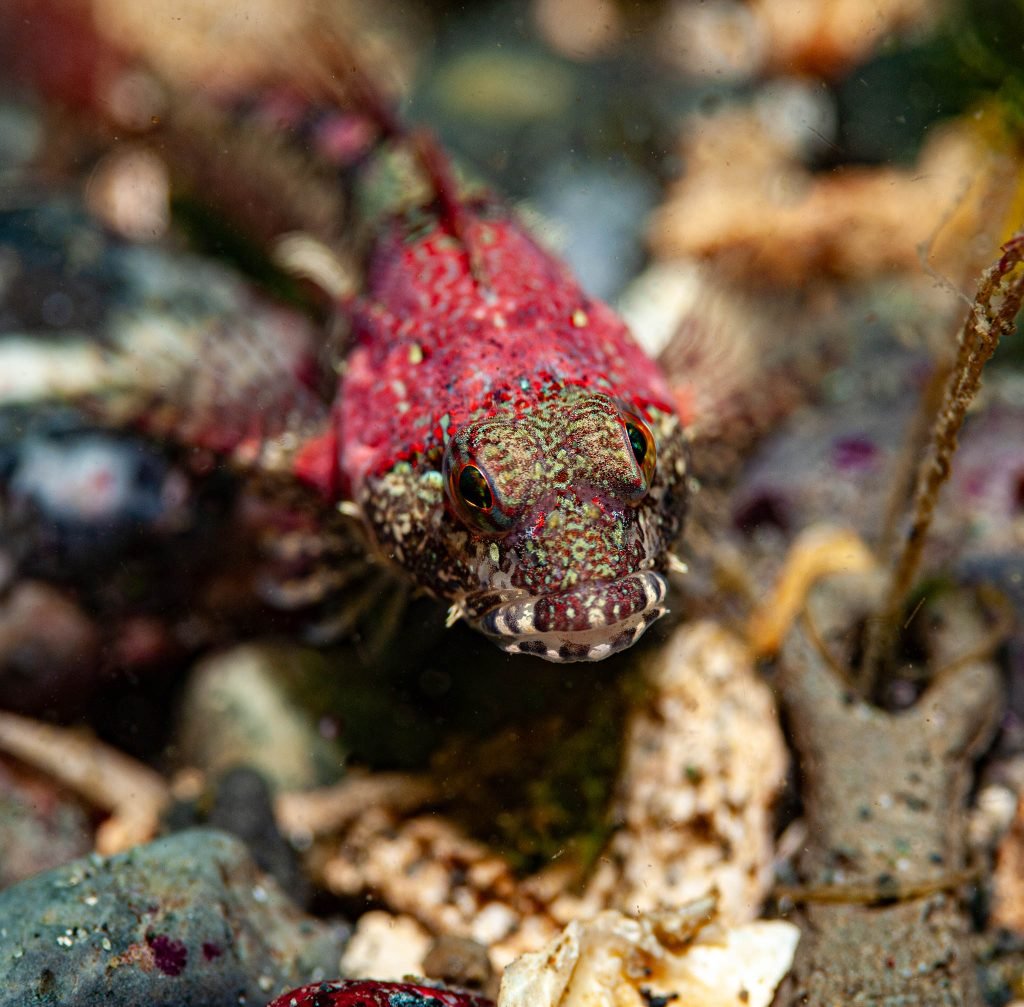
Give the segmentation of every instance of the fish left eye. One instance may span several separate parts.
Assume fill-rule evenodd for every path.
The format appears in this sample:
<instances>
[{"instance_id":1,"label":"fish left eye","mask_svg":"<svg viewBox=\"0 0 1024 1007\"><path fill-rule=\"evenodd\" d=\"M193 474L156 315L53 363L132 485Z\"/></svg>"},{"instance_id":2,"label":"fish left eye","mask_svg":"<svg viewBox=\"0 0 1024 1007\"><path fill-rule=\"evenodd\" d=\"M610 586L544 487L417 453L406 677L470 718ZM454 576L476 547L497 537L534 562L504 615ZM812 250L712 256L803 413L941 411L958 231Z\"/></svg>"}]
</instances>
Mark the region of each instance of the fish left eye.
<instances>
[{"instance_id":1,"label":"fish left eye","mask_svg":"<svg viewBox=\"0 0 1024 1007\"><path fill-rule=\"evenodd\" d=\"M638 464L643 465L644 461L649 450L649 442L642 429L636 424L628 421L626 426L627 432L633 452Z\"/></svg>"},{"instance_id":2,"label":"fish left eye","mask_svg":"<svg viewBox=\"0 0 1024 1007\"><path fill-rule=\"evenodd\" d=\"M637 463L643 474L647 489L651 486L656 467L656 446L652 432L646 423L638 416L631 412L623 411L622 419L631 450Z\"/></svg>"}]
</instances>

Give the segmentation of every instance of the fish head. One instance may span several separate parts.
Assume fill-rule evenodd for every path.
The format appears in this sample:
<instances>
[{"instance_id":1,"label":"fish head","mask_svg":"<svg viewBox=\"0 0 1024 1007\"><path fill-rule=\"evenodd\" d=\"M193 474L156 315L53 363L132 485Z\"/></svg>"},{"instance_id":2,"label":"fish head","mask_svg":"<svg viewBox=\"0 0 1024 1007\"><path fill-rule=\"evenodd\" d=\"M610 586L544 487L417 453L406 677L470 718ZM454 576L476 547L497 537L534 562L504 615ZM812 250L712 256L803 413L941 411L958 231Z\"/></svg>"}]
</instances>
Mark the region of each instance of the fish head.
<instances>
[{"instance_id":1,"label":"fish head","mask_svg":"<svg viewBox=\"0 0 1024 1007\"><path fill-rule=\"evenodd\" d=\"M461 551L463 579L454 595L470 623L508 652L533 654L552 661L599 660L629 646L664 613L666 556L681 528L686 502L686 442L676 413L627 403L607 394L569 386L527 408L487 416L462 426L447 442L443 462L446 525L450 530L450 549Z\"/></svg>"}]
</instances>

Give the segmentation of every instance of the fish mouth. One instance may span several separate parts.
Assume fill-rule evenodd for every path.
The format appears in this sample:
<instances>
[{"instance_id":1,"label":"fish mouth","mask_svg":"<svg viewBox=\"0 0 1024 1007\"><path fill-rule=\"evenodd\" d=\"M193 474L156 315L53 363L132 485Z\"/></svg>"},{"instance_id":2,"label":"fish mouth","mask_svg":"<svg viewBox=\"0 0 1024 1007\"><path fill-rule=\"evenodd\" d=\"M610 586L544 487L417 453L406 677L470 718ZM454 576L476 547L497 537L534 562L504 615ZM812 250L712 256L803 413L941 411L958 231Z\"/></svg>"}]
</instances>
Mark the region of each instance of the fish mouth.
<instances>
[{"instance_id":1,"label":"fish mouth","mask_svg":"<svg viewBox=\"0 0 1024 1007\"><path fill-rule=\"evenodd\" d=\"M529 654L557 663L601 660L629 647L668 610L662 605L668 590L667 579L654 571L640 571L611 580L585 582L568 591L553 594L531 595L524 592L489 608L473 621L476 627L507 652Z\"/></svg>"}]
</instances>

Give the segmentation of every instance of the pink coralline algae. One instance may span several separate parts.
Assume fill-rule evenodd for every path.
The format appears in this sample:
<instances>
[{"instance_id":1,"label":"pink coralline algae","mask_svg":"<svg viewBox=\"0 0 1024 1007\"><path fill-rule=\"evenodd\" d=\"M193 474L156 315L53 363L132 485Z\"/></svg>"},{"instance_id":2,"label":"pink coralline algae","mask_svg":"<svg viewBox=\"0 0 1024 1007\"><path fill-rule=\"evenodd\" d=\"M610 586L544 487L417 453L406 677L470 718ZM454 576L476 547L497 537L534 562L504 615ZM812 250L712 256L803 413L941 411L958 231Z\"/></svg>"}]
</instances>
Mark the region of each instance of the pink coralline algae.
<instances>
[{"instance_id":1,"label":"pink coralline algae","mask_svg":"<svg viewBox=\"0 0 1024 1007\"><path fill-rule=\"evenodd\" d=\"M161 971L170 976L179 976L187 965L188 955L187 948L182 942L164 935L148 935L146 941L153 954L154 963Z\"/></svg>"}]
</instances>

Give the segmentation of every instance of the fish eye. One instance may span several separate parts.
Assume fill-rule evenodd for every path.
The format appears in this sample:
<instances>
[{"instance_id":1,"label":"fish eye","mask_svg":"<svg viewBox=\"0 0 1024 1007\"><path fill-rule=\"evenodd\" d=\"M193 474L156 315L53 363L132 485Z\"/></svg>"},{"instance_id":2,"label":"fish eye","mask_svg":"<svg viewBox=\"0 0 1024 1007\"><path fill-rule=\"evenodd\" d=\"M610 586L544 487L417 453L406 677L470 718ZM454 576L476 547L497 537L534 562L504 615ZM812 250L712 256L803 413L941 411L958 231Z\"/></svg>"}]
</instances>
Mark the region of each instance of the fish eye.
<instances>
[{"instance_id":1,"label":"fish eye","mask_svg":"<svg viewBox=\"0 0 1024 1007\"><path fill-rule=\"evenodd\" d=\"M457 458L452 450L446 456L444 470L448 498L453 511L462 522L477 531L489 534L501 534L507 531L511 523L511 515L505 513L490 478L483 467L470 458Z\"/></svg>"},{"instance_id":2,"label":"fish eye","mask_svg":"<svg viewBox=\"0 0 1024 1007\"><path fill-rule=\"evenodd\" d=\"M515 494L516 482L515 473L524 467L523 437L511 422L486 419L462 428L453 435L446 446L442 464L443 483L450 514L473 531L496 537L509 533L522 513L523 503ZM525 448L533 446L527 441Z\"/></svg>"},{"instance_id":3,"label":"fish eye","mask_svg":"<svg viewBox=\"0 0 1024 1007\"><path fill-rule=\"evenodd\" d=\"M636 424L631 422L627 422L626 427L630 443L635 457L638 463L642 466L649 449L649 442L642 429Z\"/></svg>"},{"instance_id":4,"label":"fish eye","mask_svg":"<svg viewBox=\"0 0 1024 1007\"><path fill-rule=\"evenodd\" d=\"M656 446L652 432L646 423L638 416L631 412L623 411L622 418L627 438L635 459L643 474L646 486L645 488L649 488L653 479L656 467Z\"/></svg>"},{"instance_id":5,"label":"fish eye","mask_svg":"<svg viewBox=\"0 0 1024 1007\"><path fill-rule=\"evenodd\" d=\"M468 464L461 469L458 479L458 495L467 506L476 511L489 512L493 507L494 501L492 492L486 478L481 470L476 465Z\"/></svg>"}]
</instances>

